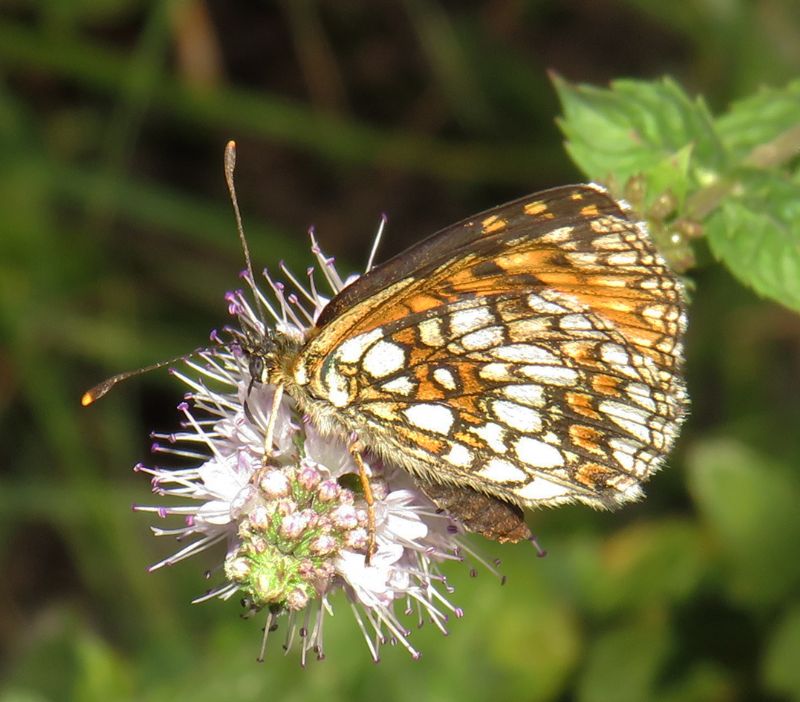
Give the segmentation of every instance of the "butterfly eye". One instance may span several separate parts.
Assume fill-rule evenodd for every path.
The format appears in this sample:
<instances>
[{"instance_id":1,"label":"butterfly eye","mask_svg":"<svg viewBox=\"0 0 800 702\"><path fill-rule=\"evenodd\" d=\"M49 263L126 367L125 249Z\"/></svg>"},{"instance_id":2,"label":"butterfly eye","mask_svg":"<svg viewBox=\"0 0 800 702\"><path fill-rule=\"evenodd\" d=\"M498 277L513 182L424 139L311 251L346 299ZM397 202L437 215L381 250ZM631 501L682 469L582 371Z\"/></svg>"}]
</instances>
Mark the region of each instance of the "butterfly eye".
<instances>
[{"instance_id":1,"label":"butterfly eye","mask_svg":"<svg viewBox=\"0 0 800 702\"><path fill-rule=\"evenodd\" d=\"M252 355L249 360L249 370L251 377L251 385L256 382L260 383L263 382L264 364L263 358L259 355Z\"/></svg>"}]
</instances>

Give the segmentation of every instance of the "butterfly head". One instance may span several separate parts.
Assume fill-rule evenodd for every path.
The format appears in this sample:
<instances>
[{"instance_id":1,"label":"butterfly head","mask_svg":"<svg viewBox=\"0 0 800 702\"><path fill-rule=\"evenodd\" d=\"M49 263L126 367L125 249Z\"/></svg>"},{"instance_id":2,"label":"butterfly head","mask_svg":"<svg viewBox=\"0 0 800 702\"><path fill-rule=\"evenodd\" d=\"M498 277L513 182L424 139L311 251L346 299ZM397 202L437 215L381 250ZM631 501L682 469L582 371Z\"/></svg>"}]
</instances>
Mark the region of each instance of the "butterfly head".
<instances>
[{"instance_id":1,"label":"butterfly head","mask_svg":"<svg viewBox=\"0 0 800 702\"><path fill-rule=\"evenodd\" d=\"M263 332L255 333L251 331L240 336L238 343L247 360L249 373L251 380L250 389L256 384L285 384L287 367L296 353L299 346L298 342L277 330L269 329Z\"/></svg>"},{"instance_id":2,"label":"butterfly head","mask_svg":"<svg viewBox=\"0 0 800 702\"><path fill-rule=\"evenodd\" d=\"M250 332L243 335L239 340L239 345L247 360L249 373L251 378L251 389L254 384L267 384L275 382L275 370L277 366L277 346L274 332L268 329L263 333L257 334Z\"/></svg>"}]
</instances>

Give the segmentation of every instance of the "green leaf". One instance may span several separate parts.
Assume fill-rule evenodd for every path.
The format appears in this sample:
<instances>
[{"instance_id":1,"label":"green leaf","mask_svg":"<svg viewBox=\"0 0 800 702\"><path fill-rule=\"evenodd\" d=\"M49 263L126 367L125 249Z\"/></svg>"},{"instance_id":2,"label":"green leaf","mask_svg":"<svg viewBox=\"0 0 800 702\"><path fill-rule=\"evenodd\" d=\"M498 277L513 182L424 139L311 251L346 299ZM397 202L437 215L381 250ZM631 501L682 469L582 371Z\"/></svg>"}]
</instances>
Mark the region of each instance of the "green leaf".
<instances>
[{"instance_id":1,"label":"green leaf","mask_svg":"<svg viewBox=\"0 0 800 702\"><path fill-rule=\"evenodd\" d=\"M762 171L749 171L742 174L732 194L722 200L720 206L706 221L706 230L711 249L717 259L724 263L739 280L760 294L795 310L800 310L800 179L791 180L777 173Z\"/></svg>"},{"instance_id":2,"label":"green leaf","mask_svg":"<svg viewBox=\"0 0 800 702\"><path fill-rule=\"evenodd\" d=\"M600 547L598 567L592 574L591 598L595 609L600 612L623 612L638 608L645 609L654 605L684 601L690 596L703 576L705 557L696 525L684 520L671 519L650 523L636 523L614 534Z\"/></svg>"},{"instance_id":3,"label":"green leaf","mask_svg":"<svg viewBox=\"0 0 800 702\"><path fill-rule=\"evenodd\" d=\"M717 132L728 150L736 160L743 159L755 148L771 142L784 132L800 124L800 79L780 88L763 88L755 94L733 104L728 112L716 121Z\"/></svg>"},{"instance_id":4,"label":"green leaf","mask_svg":"<svg viewBox=\"0 0 800 702\"><path fill-rule=\"evenodd\" d=\"M690 451L688 462L690 490L720 554L723 569L722 582L734 600L759 607L776 603L800 586L800 561L797 557L797 545L800 540L800 481L733 438L702 441Z\"/></svg>"},{"instance_id":5,"label":"green leaf","mask_svg":"<svg viewBox=\"0 0 800 702\"><path fill-rule=\"evenodd\" d=\"M603 702L607 700L618 702L636 702L653 699L656 690L659 672L671 650L671 634L663 618L655 617L648 620L634 622L596 637L594 644L590 650L577 687L577 699L581 702Z\"/></svg>"},{"instance_id":6,"label":"green leaf","mask_svg":"<svg viewBox=\"0 0 800 702\"><path fill-rule=\"evenodd\" d=\"M120 701L133 699L131 680L133 673L130 661L121 656L109 643L94 632L80 616L60 606L50 611L46 622L40 621L37 626L31 626L23 643L19 643L13 673L7 676L0 687L0 700L116 700Z\"/></svg>"},{"instance_id":7,"label":"green leaf","mask_svg":"<svg viewBox=\"0 0 800 702\"><path fill-rule=\"evenodd\" d=\"M564 117L558 122L567 139L566 148L578 167L591 179L621 185L634 175L644 175L653 197L667 189L677 193L685 192L689 182L700 183L724 168L726 161L724 147L715 132L711 116L702 100L689 98L675 82L667 78L654 82L623 80L613 82L610 89L571 84L555 75L554 83L562 104ZM663 164L675 158L671 177L664 178ZM684 165L689 151L693 158L691 171ZM659 172L657 177L651 176L654 169Z\"/></svg>"},{"instance_id":8,"label":"green leaf","mask_svg":"<svg viewBox=\"0 0 800 702\"><path fill-rule=\"evenodd\" d=\"M551 700L562 690L580 656L580 635L579 626L572 609L557 597L557 592L535 587L528 587L525 596L510 603L508 596L500 597L487 624L503 634L484 641L484 654L495 669L502 671L508 681L507 695L499 695L510 699Z\"/></svg>"},{"instance_id":9,"label":"green leaf","mask_svg":"<svg viewBox=\"0 0 800 702\"><path fill-rule=\"evenodd\" d=\"M658 696L659 702L707 702L711 700L723 700L736 699L736 685L729 677L727 671L721 666L706 660L700 660L680 671L669 676L669 680L664 693Z\"/></svg>"},{"instance_id":10,"label":"green leaf","mask_svg":"<svg viewBox=\"0 0 800 702\"><path fill-rule=\"evenodd\" d=\"M682 207L688 193L690 184L689 173L693 149L691 145L687 145L676 152L664 158L652 167L645 177L647 185L647 190L650 196L644 199L649 204L660 193L670 192L675 196L677 206Z\"/></svg>"},{"instance_id":11,"label":"green leaf","mask_svg":"<svg viewBox=\"0 0 800 702\"><path fill-rule=\"evenodd\" d=\"M798 663L800 659L800 604L789 611L784 618L778 625L767 648L763 665L763 674L767 687L775 693L789 696L793 699L800 699L800 667Z\"/></svg>"}]
</instances>

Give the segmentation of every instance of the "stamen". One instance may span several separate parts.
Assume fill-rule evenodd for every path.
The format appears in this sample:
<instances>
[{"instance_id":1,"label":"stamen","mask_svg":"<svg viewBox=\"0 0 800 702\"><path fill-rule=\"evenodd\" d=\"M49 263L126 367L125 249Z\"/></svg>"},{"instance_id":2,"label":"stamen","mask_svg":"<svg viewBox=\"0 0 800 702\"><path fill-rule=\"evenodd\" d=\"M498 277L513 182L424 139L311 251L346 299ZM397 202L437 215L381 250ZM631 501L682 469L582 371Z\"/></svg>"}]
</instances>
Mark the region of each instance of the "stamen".
<instances>
[{"instance_id":1,"label":"stamen","mask_svg":"<svg viewBox=\"0 0 800 702\"><path fill-rule=\"evenodd\" d=\"M377 251L380 244L385 227L388 221L387 215L385 213L381 215L381 220L376 234L374 239L373 244L368 260L365 271L367 273L372 270Z\"/></svg>"},{"instance_id":2,"label":"stamen","mask_svg":"<svg viewBox=\"0 0 800 702\"><path fill-rule=\"evenodd\" d=\"M264 628L261 645L257 659L258 662L263 662L265 658L266 647L269 634L273 630L274 622L276 615L274 611L270 610Z\"/></svg>"},{"instance_id":3,"label":"stamen","mask_svg":"<svg viewBox=\"0 0 800 702\"><path fill-rule=\"evenodd\" d=\"M299 281L292 273L288 267L286 266L284 261L280 261L279 266L282 271L292 283L295 287L312 305L316 305L316 301L310 292L306 290L304 286ZM310 269L313 273L313 268Z\"/></svg>"},{"instance_id":4,"label":"stamen","mask_svg":"<svg viewBox=\"0 0 800 702\"><path fill-rule=\"evenodd\" d=\"M331 258L325 257L315 238L315 229L312 227L307 230L312 243L312 250L329 285L336 294L344 287L344 284L335 268L334 263L335 259Z\"/></svg>"}]
</instances>

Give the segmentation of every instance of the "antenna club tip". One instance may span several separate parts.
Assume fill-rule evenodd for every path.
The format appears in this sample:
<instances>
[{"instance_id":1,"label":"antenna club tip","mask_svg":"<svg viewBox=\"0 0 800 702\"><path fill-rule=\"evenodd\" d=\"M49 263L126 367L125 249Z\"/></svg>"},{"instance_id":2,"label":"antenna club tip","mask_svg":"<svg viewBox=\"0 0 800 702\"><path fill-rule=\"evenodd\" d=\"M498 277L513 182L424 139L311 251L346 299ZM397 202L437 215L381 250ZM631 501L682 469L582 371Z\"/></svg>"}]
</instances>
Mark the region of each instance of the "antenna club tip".
<instances>
[{"instance_id":1,"label":"antenna club tip","mask_svg":"<svg viewBox=\"0 0 800 702\"><path fill-rule=\"evenodd\" d=\"M81 397L80 401L81 405L85 407L88 406L94 402L96 398L90 391L86 391Z\"/></svg>"},{"instance_id":2,"label":"antenna club tip","mask_svg":"<svg viewBox=\"0 0 800 702\"><path fill-rule=\"evenodd\" d=\"M226 143L226 150L235 150L236 148L236 144L235 140L231 139Z\"/></svg>"}]
</instances>

